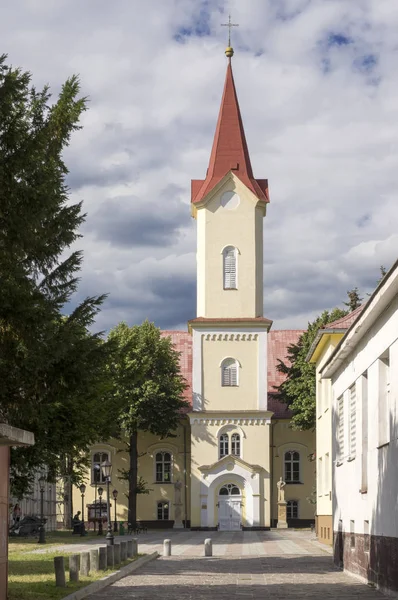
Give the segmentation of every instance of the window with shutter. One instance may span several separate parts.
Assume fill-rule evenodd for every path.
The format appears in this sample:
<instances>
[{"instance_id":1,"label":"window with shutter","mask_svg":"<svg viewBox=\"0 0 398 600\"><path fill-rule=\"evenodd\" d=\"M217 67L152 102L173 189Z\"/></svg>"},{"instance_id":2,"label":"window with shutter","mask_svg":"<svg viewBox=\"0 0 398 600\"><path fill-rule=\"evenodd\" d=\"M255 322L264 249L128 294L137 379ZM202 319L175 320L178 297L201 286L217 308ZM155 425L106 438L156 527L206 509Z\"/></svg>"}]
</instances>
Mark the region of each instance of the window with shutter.
<instances>
[{"instance_id":1,"label":"window with shutter","mask_svg":"<svg viewBox=\"0 0 398 600\"><path fill-rule=\"evenodd\" d=\"M223 279L224 289L237 289L237 252L236 248L232 247L228 247L224 249L223 256Z\"/></svg>"},{"instance_id":2,"label":"window with shutter","mask_svg":"<svg viewBox=\"0 0 398 600\"><path fill-rule=\"evenodd\" d=\"M355 457L356 453L356 389L354 384L350 389L350 438L349 436L350 444L350 456L351 458Z\"/></svg>"},{"instance_id":3,"label":"window with shutter","mask_svg":"<svg viewBox=\"0 0 398 600\"><path fill-rule=\"evenodd\" d=\"M339 460L342 460L344 456L344 396L341 396L338 400L338 440L337 438L338 444L338 456Z\"/></svg>"},{"instance_id":4,"label":"window with shutter","mask_svg":"<svg viewBox=\"0 0 398 600\"><path fill-rule=\"evenodd\" d=\"M221 369L222 369L222 386L238 386L238 369L237 360L229 358L223 361Z\"/></svg>"}]
</instances>

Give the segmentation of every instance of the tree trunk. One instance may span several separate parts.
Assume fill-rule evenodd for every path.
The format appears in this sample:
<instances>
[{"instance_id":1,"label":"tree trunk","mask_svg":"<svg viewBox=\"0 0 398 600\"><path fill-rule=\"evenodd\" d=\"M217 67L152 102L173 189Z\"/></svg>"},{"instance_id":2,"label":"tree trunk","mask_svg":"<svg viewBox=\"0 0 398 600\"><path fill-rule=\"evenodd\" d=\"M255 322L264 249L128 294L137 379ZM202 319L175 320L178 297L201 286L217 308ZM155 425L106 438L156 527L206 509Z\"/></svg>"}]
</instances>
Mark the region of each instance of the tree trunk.
<instances>
[{"instance_id":1,"label":"tree trunk","mask_svg":"<svg viewBox=\"0 0 398 600\"><path fill-rule=\"evenodd\" d=\"M133 430L130 436L129 445L130 462L129 475L129 494L128 521L134 529L136 527L137 515L137 490L138 468L138 430Z\"/></svg>"}]
</instances>

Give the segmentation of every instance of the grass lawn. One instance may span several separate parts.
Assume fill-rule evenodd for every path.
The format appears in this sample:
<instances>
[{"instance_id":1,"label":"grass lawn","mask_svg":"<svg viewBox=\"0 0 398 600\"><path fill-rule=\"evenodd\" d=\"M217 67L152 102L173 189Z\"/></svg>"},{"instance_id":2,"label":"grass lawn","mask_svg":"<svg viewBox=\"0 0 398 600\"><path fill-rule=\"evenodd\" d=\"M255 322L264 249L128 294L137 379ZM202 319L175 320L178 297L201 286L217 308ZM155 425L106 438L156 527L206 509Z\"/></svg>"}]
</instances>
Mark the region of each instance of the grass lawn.
<instances>
[{"instance_id":1,"label":"grass lawn","mask_svg":"<svg viewBox=\"0 0 398 600\"><path fill-rule=\"evenodd\" d=\"M96 532L89 532L86 536L72 535L71 530L57 530L59 531L46 532L46 544L38 544L38 537L26 537L21 538L17 537L9 537L9 545L10 551L18 549L22 551L32 551L39 548L44 549L49 546L58 546L66 544L79 544L86 543L90 540L98 540L99 537ZM103 537L107 534L105 530Z\"/></svg>"},{"instance_id":2,"label":"grass lawn","mask_svg":"<svg viewBox=\"0 0 398 600\"><path fill-rule=\"evenodd\" d=\"M91 573L89 577L80 577L80 581L76 583L69 582L68 563L68 554L62 553L65 558L67 588L59 588L55 587L55 578L53 562L54 557L60 555L60 552L47 552L43 554L33 554L27 553L36 548L34 544L28 542L21 544L10 544L9 549L9 593L8 600L58 600L98 579L115 571L116 569ZM129 564L136 558L127 560L123 565ZM55 543L60 543L59 537ZM68 543L63 539L61 543Z\"/></svg>"}]
</instances>

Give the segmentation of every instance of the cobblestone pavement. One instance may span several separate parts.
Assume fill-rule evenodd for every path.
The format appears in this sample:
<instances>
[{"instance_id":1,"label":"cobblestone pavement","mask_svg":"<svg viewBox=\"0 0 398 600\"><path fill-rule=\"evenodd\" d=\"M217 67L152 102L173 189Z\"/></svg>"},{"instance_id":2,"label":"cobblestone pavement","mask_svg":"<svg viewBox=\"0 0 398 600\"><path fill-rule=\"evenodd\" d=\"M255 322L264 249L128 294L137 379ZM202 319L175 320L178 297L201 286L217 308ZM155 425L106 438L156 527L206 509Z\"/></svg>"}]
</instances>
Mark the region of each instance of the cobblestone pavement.
<instances>
[{"instance_id":1,"label":"cobblestone pavement","mask_svg":"<svg viewBox=\"0 0 398 600\"><path fill-rule=\"evenodd\" d=\"M163 600L221 600L233 598L248 599L266 599L281 600L306 598L316 600L340 599L347 600L370 600L383 599L383 595L355 579L334 568L330 554L314 541L312 534L292 531L282 532L185 532L178 534L169 531L166 536L172 540L172 557L160 558L149 563L135 573L124 578L98 593L90 596L90 600L116 600L120 599L151 600L159 598ZM141 537L140 551L152 552L160 548L160 534ZM210 558L203 557L203 542L206 537L212 537L214 556Z\"/></svg>"}]
</instances>

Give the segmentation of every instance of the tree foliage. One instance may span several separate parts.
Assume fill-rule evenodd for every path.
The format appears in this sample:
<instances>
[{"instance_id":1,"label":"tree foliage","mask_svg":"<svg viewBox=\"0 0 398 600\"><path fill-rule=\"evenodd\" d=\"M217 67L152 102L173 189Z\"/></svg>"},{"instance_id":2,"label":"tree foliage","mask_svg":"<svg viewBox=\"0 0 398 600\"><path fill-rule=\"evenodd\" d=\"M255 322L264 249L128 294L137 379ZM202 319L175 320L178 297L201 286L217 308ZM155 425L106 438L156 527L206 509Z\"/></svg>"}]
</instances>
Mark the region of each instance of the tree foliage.
<instances>
[{"instance_id":1,"label":"tree foliage","mask_svg":"<svg viewBox=\"0 0 398 600\"><path fill-rule=\"evenodd\" d=\"M347 306L349 311L351 312L355 310L362 304L363 298L360 296L358 287L356 287L351 290L348 290L347 293L348 297L348 301L342 303L346 306Z\"/></svg>"},{"instance_id":2,"label":"tree foliage","mask_svg":"<svg viewBox=\"0 0 398 600\"><path fill-rule=\"evenodd\" d=\"M136 498L138 493L143 493L142 481L138 476L138 458L137 441L139 431L147 431L161 438L172 436L179 423L182 410L189 407L183 397L186 383L180 372L179 353L175 350L170 337L162 337L159 329L146 320L142 325L130 327L125 323L118 324L110 333L108 339L115 345L116 349L109 364L113 384L112 399L118 407L118 421L122 434L127 437L130 461L128 474L129 482L129 522L136 523Z\"/></svg>"},{"instance_id":3,"label":"tree foliage","mask_svg":"<svg viewBox=\"0 0 398 600\"><path fill-rule=\"evenodd\" d=\"M286 376L285 380L278 388L279 397L281 401L285 402L293 412L292 424L295 429L314 429L316 420L316 391L315 366L306 361L306 357L319 329L336 320L346 315L348 311L336 308L331 311L325 311L311 323L308 324L308 329L300 337L297 343L289 346L286 363L279 359L277 369Z\"/></svg>"},{"instance_id":4,"label":"tree foliage","mask_svg":"<svg viewBox=\"0 0 398 600\"><path fill-rule=\"evenodd\" d=\"M39 92L32 86L30 74L7 66L3 55L0 59L0 273L1 277L0 322L0 420L35 433L35 447L13 450L11 467L15 494L21 496L27 490L35 468L46 465L53 476L59 470L67 454L73 467L69 475L73 478L81 463L81 451L104 434L110 434L105 406L101 401L109 385L106 365L109 359L110 345L98 334L91 334L89 330L105 296L87 298L65 317L62 313L78 286L78 275L82 260L81 252L68 250L79 237L78 230L85 218L80 203L71 203L65 179L68 172L62 155L74 132L80 128L79 120L86 107L86 99L79 96L79 80L73 76L65 82L56 101L52 102L48 86Z\"/></svg>"}]
</instances>

